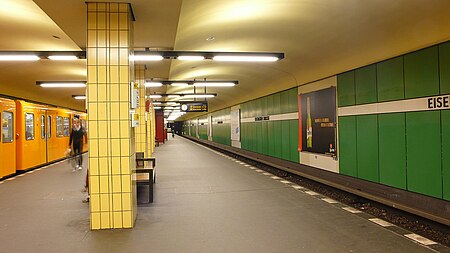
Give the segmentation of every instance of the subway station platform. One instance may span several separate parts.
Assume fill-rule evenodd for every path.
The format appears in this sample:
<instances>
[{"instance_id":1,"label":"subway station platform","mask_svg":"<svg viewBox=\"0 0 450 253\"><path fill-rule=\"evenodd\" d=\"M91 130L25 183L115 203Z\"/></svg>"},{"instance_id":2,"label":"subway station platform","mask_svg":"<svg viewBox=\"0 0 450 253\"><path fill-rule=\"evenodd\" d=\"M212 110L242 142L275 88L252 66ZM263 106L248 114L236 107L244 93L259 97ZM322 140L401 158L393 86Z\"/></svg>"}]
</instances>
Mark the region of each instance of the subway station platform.
<instances>
[{"instance_id":1,"label":"subway station platform","mask_svg":"<svg viewBox=\"0 0 450 253\"><path fill-rule=\"evenodd\" d=\"M86 170L72 172L68 163L62 162L1 182L0 213L0 239L2 252L152 252L382 252L435 252L430 249L370 221L310 194L289 183L241 162L177 136L158 148L154 154L157 159L157 179L153 204L139 207L136 225L134 229L89 231L89 206L81 201L85 197L82 191Z\"/></svg>"}]
</instances>

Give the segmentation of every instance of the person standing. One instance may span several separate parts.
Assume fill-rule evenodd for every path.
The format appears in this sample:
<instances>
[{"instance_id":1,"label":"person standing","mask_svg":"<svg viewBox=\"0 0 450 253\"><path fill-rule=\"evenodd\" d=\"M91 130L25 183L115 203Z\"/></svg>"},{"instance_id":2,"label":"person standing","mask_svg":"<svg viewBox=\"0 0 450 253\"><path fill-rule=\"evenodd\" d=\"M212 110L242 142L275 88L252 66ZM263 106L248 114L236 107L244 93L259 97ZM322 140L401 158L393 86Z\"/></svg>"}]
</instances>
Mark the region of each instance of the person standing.
<instances>
[{"instance_id":1,"label":"person standing","mask_svg":"<svg viewBox=\"0 0 450 253\"><path fill-rule=\"evenodd\" d=\"M73 171L77 170L75 169L82 170L82 154L81 154L83 147L83 138L86 134L85 131L81 125L79 118L74 118L73 123L72 131L70 135L69 146L69 147L72 146L73 148L74 156L76 160L76 164L74 169Z\"/></svg>"}]
</instances>

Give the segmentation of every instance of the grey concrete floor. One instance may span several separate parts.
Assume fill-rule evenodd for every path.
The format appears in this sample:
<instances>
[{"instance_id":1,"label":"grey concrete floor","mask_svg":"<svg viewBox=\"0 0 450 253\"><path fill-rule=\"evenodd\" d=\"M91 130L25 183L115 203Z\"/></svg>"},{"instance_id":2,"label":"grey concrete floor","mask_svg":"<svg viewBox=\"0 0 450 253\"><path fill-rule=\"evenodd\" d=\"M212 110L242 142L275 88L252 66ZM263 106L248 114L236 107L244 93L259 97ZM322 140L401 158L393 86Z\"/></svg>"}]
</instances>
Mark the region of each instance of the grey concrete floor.
<instances>
[{"instance_id":1,"label":"grey concrete floor","mask_svg":"<svg viewBox=\"0 0 450 253\"><path fill-rule=\"evenodd\" d=\"M180 137L176 137L156 149L157 165L157 179L154 203L148 206L139 207L136 225L133 229L121 230L89 231L89 206L81 202L84 196L81 192L86 171L71 172L68 163L62 162L0 184L0 252L131 252L384 252L432 252L431 250L362 218L327 203L262 174Z\"/></svg>"}]
</instances>

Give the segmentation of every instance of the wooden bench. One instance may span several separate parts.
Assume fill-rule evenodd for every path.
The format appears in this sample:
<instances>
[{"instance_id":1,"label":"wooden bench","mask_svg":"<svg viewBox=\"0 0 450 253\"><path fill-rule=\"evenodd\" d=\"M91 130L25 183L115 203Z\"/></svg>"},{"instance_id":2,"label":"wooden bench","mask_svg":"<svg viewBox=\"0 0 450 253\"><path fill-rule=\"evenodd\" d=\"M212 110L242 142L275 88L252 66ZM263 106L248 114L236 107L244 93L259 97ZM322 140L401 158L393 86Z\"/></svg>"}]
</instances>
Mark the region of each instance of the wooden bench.
<instances>
[{"instance_id":1,"label":"wooden bench","mask_svg":"<svg viewBox=\"0 0 450 253\"><path fill-rule=\"evenodd\" d=\"M156 158L152 157L148 158L136 158L136 171L135 169L136 177L136 183L138 187L141 186L148 186L149 190L148 203L152 203L153 201L153 185L156 181ZM151 162L151 167L147 167L145 166L145 162Z\"/></svg>"}]
</instances>

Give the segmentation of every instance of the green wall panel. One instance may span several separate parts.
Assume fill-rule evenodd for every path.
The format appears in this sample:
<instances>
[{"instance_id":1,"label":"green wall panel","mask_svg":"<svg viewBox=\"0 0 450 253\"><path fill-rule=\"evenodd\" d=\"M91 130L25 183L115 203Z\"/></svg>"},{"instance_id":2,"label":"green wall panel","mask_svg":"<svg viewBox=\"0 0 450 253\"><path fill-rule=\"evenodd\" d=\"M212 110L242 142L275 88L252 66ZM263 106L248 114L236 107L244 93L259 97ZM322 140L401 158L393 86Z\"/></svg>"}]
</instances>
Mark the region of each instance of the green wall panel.
<instances>
[{"instance_id":1,"label":"green wall panel","mask_svg":"<svg viewBox=\"0 0 450 253\"><path fill-rule=\"evenodd\" d=\"M254 103L255 103L255 116L258 117L262 115L262 108L261 99L256 99Z\"/></svg>"},{"instance_id":2,"label":"green wall panel","mask_svg":"<svg viewBox=\"0 0 450 253\"><path fill-rule=\"evenodd\" d=\"M298 110L298 89L296 88L292 88L294 89L290 89L288 94L289 98L289 105L288 112L297 112Z\"/></svg>"},{"instance_id":3,"label":"green wall panel","mask_svg":"<svg viewBox=\"0 0 450 253\"><path fill-rule=\"evenodd\" d=\"M281 105L280 112L282 114L287 113L289 109L289 93L288 91L284 91L280 93L280 107Z\"/></svg>"},{"instance_id":4,"label":"green wall panel","mask_svg":"<svg viewBox=\"0 0 450 253\"><path fill-rule=\"evenodd\" d=\"M341 174L357 177L357 173L356 142L356 116L346 116L344 117L339 117L338 121L339 127L339 169Z\"/></svg>"},{"instance_id":5,"label":"green wall panel","mask_svg":"<svg viewBox=\"0 0 450 253\"><path fill-rule=\"evenodd\" d=\"M273 95L273 114L280 114L281 110L281 106L280 97L281 97L280 93L276 93L274 94Z\"/></svg>"},{"instance_id":6,"label":"green wall panel","mask_svg":"<svg viewBox=\"0 0 450 253\"><path fill-rule=\"evenodd\" d=\"M299 162L298 142L298 120L291 120L289 121L290 127L290 160L294 162Z\"/></svg>"},{"instance_id":7,"label":"green wall panel","mask_svg":"<svg viewBox=\"0 0 450 253\"><path fill-rule=\"evenodd\" d=\"M337 78L338 106L344 106L355 105L355 80L354 71L350 71L342 74L338 74Z\"/></svg>"},{"instance_id":8,"label":"green wall panel","mask_svg":"<svg viewBox=\"0 0 450 253\"><path fill-rule=\"evenodd\" d=\"M267 96L262 98L261 99L261 115L265 116L268 115L268 98Z\"/></svg>"},{"instance_id":9,"label":"green wall panel","mask_svg":"<svg viewBox=\"0 0 450 253\"><path fill-rule=\"evenodd\" d=\"M443 154L442 161L443 183L443 198L446 200L450 200L450 110L441 111L442 131L442 156Z\"/></svg>"},{"instance_id":10,"label":"green wall panel","mask_svg":"<svg viewBox=\"0 0 450 253\"><path fill-rule=\"evenodd\" d=\"M438 57L438 47L436 46L408 54L404 56L405 85L405 98L414 98L421 97L438 95L439 93Z\"/></svg>"},{"instance_id":11,"label":"green wall panel","mask_svg":"<svg viewBox=\"0 0 450 253\"><path fill-rule=\"evenodd\" d=\"M260 122L256 122L255 124L256 130L256 134L255 138L256 144L256 152L258 153L262 153L262 123Z\"/></svg>"},{"instance_id":12,"label":"green wall panel","mask_svg":"<svg viewBox=\"0 0 450 253\"><path fill-rule=\"evenodd\" d=\"M356 130L357 136L357 162L358 178L368 180L374 182L379 182L378 159L378 122L377 115L364 115L360 116L357 116L356 120L357 132Z\"/></svg>"},{"instance_id":13,"label":"green wall panel","mask_svg":"<svg viewBox=\"0 0 450 253\"><path fill-rule=\"evenodd\" d=\"M439 54L440 74L440 93L443 94L450 94L450 42L446 42L448 43L441 44L439 47Z\"/></svg>"},{"instance_id":14,"label":"green wall panel","mask_svg":"<svg viewBox=\"0 0 450 253\"><path fill-rule=\"evenodd\" d=\"M425 112L410 112L406 113L407 158L407 188L408 190L440 198L442 198L442 182L441 159L441 146L440 111L427 111Z\"/></svg>"},{"instance_id":15,"label":"green wall panel","mask_svg":"<svg viewBox=\"0 0 450 253\"><path fill-rule=\"evenodd\" d=\"M268 155L268 123L269 122L265 121L261 123L262 128L262 132L260 137L262 145L262 154Z\"/></svg>"},{"instance_id":16,"label":"green wall panel","mask_svg":"<svg viewBox=\"0 0 450 253\"><path fill-rule=\"evenodd\" d=\"M289 121L287 120L283 120L282 122L281 120L282 126L282 159L289 160L290 160L290 138L289 133L290 135L289 125Z\"/></svg>"},{"instance_id":17,"label":"green wall panel","mask_svg":"<svg viewBox=\"0 0 450 253\"><path fill-rule=\"evenodd\" d=\"M274 136L275 150L274 155L275 153L275 157L282 158L282 122L280 121L274 121L274 131L275 135Z\"/></svg>"},{"instance_id":18,"label":"green wall panel","mask_svg":"<svg viewBox=\"0 0 450 253\"><path fill-rule=\"evenodd\" d=\"M377 102L377 94L376 65L370 65L365 67L355 70L355 80L356 104L361 104L372 103Z\"/></svg>"},{"instance_id":19,"label":"green wall panel","mask_svg":"<svg viewBox=\"0 0 450 253\"><path fill-rule=\"evenodd\" d=\"M274 111L274 107L273 109L274 103L274 99L273 95L271 95L267 97L267 115L272 115Z\"/></svg>"},{"instance_id":20,"label":"green wall panel","mask_svg":"<svg viewBox=\"0 0 450 253\"><path fill-rule=\"evenodd\" d=\"M250 130L251 138L250 150L254 152L257 152L257 148L256 135L256 124L258 123L253 122L251 123L250 124Z\"/></svg>"},{"instance_id":21,"label":"green wall panel","mask_svg":"<svg viewBox=\"0 0 450 253\"><path fill-rule=\"evenodd\" d=\"M404 84L403 61L403 56L401 57L397 57L377 64L377 77L378 97L378 101L381 102L395 100L404 99Z\"/></svg>"},{"instance_id":22,"label":"green wall panel","mask_svg":"<svg viewBox=\"0 0 450 253\"><path fill-rule=\"evenodd\" d=\"M273 156L275 156L275 136L274 127L274 123L273 121L269 121L268 124L267 129L268 127L268 155Z\"/></svg>"},{"instance_id":23,"label":"green wall panel","mask_svg":"<svg viewBox=\"0 0 450 253\"><path fill-rule=\"evenodd\" d=\"M382 114L378 115L379 133L379 165L380 183L391 186L403 189L406 189L406 151L405 128L405 113L395 113L393 114Z\"/></svg>"}]
</instances>

